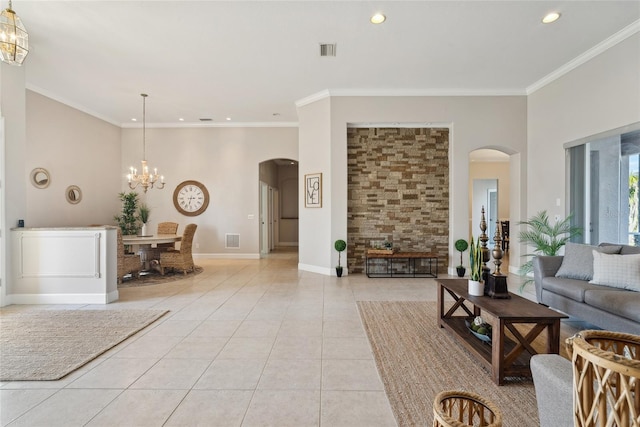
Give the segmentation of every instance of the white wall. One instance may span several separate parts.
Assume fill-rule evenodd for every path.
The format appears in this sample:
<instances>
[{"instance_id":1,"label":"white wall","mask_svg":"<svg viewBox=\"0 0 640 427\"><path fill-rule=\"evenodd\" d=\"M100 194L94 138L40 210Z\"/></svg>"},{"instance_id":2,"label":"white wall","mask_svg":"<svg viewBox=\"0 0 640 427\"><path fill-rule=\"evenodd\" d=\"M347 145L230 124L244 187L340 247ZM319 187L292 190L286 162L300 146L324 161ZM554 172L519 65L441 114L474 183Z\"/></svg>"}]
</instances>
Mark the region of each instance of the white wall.
<instances>
[{"instance_id":1,"label":"white wall","mask_svg":"<svg viewBox=\"0 0 640 427\"><path fill-rule=\"evenodd\" d=\"M301 221L300 253L306 264L328 269L337 263L337 255L331 243L335 240L347 236L347 190L346 129L348 123L426 123L449 124L451 128L450 145L450 266L453 272L456 264L453 243L457 238L468 236L469 152L481 148L497 148L509 154L526 153L526 98L522 96L501 97L332 97L299 107L300 126L301 180L304 173L322 171L325 191L323 214L317 217L322 220L321 232L314 234L306 230L306 224ZM331 189L330 205L327 205L327 188ZM309 213L310 209L305 209L302 216L311 219ZM525 188L519 188L522 197L526 197ZM325 117L330 112L331 120L328 124ZM326 229L324 224L330 224L330 229ZM322 232L331 234L325 237ZM331 140L327 141L329 131Z\"/></svg>"},{"instance_id":2,"label":"white wall","mask_svg":"<svg viewBox=\"0 0 640 427\"><path fill-rule=\"evenodd\" d=\"M147 128L147 159L150 166L155 167L165 176L166 186L163 190L152 189L145 194L138 188L141 198L152 208L149 224L150 230L155 230L158 222L172 221L180 224L178 232L182 233L186 224L193 223L198 225L194 240L193 252L202 256L222 256L259 257L259 166L261 162L276 158L298 159L297 128ZM182 216L175 208L172 199L173 192L177 185L186 180L195 180L205 184L210 195L210 204L204 213L195 217ZM142 152L142 129L122 129L122 170L131 165L139 168ZM240 249L224 249L225 233L240 233ZM122 191L128 191L125 177L123 172L121 183ZM253 219L248 219L248 215L253 215Z\"/></svg>"},{"instance_id":3,"label":"white wall","mask_svg":"<svg viewBox=\"0 0 640 427\"><path fill-rule=\"evenodd\" d=\"M640 33L636 33L579 67L528 96L528 195L527 217L546 209L550 217L567 214L565 176L566 172L564 143L640 121ZM556 206L556 199L560 199L560 206Z\"/></svg>"},{"instance_id":4,"label":"white wall","mask_svg":"<svg viewBox=\"0 0 640 427\"><path fill-rule=\"evenodd\" d=\"M120 128L34 92L27 90L27 148L28 152L23 177L26 181L27 212L24 223L28 227L82 226L92 224L116 224L112 217L120 212L121 207L118 195L120 188L119 177L124 174L125 170L120 161ZM51 184L46 189L38 189L28 182L30 171L37 167L43 167L49 171L51 178ZM65 189L71 185L78 185L82 192L82 201L76 205L66 202Z\"/></svg>"},{"instance_id":5,"label":"white wall","mask_svg":"<svg viewBox=\"0 0 640 427\"><path fill-rule=\"evenodd\" d=\"M304 190L305 183L304 178L305 174L322 173L322 185L323 191L321 208L305 208L304 191L299 201L299 269L330 275L332 271L332 266L337 264L337 252L335 264L331 262L333 249L334 235L332 231L332 223L335 219L332 212L333 203L332 194L331 174L333 165L332 160L332 149L333 141L331 131L331 104L330 99L326 98L298 108L299 128L299 179L300 187ZM345 146L344 161L346 167L346 126L345 129ZM346 202L346 181L344 185L345 201ZM345 232L346 232L346 204L345 205ZM347 235L342 233L340 239Z\"/></svg>"},{"instance_id":6,"label":"white wall","mask_svg":"<svg viewBox=\"0 0 640 427\"><path fill-rule=\"evenodd\" d=\"M1 233L0 238L0 278L2 282L0 289L0 306L7 304L6 298L7 280L12 277L11 264L12 256L8 237L10 228L16 227L18 219L26 218L27 206L25 193L26 187L25 170L25 164L27 156L26 131L26 106L24 86L26 67L15 67L2 62L0 66L0 119L4 121L2 131L4 140L0 147L3 151L0 161L0 195L2 199L0 206Z\"/></svg>"}]
</instances>

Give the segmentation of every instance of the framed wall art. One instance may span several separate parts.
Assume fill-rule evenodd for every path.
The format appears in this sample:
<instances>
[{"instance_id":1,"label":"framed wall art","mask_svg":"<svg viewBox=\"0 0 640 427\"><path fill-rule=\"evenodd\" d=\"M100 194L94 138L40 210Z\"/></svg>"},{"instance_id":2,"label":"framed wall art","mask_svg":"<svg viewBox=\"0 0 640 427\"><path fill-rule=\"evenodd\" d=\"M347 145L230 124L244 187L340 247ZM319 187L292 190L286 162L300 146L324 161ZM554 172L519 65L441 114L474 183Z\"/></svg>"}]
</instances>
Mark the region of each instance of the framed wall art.
<instances>
[{"instance_id":1,"label":"framed wall art","mask_svg":"<svg viewBox=\"0 0 640 427\"><path fill-rule=\"evenodd\" d=\"M305 207L310 208L318 208L322 207L322 173L315 173L313 174L306 174L304 182L305 202Z\"/></svg>"}]
</instances>

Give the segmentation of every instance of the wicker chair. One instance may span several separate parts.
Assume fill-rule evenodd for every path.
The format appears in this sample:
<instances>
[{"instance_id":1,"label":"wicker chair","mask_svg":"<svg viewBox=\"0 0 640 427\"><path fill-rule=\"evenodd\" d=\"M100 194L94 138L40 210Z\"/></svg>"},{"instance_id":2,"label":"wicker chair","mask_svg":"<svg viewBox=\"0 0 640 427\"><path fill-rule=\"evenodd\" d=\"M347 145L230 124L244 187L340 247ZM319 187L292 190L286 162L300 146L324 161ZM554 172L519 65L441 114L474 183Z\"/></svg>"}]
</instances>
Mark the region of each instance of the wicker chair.
<instances>
[{"instance_id":1,"label":"wicker chair","mask_svg":"<svg viewBox=\"0 0 640 427\"><path fill-rule=\"evenodd\" d=\"M434 420L433 427L462 427L469 426L492 427L502 427L502 412L490 401L474 393L463 391L452 391L441 391L435 398L433 404Z\"/></svg>"},{"instance_id":2,"label":"wicker chair","mask_svg":"<svg viewBox=\"0 0 640 427\"><path fill-rule=\"evenodd\" d=\"M567 340L568 349L572 354L573 370L574 412L574 425L584 427L608 426L629 427L640 427L640 336L623 333L597 330L585 330Z\"/></svg>"},{"instance_id":3,"label":"wicker chair","mask_svg":"<svg viewBox=\"0 0 640 427\"><path fill-rule=\"evenodd\" d=\"M117 282L119 285L126 274L131 273L133 277L139 277L140 271L142 267L141 264L141 257L137 254L125 254L121 229L118 226L117 231Z\"/></svg>"},{"instance_id":4,"label":"wicker chair","mask_svg":"<svg viewBox=\"0 0 640 427\"><path fill-rule=\"evenodd\" d=\"M177 234L178 227L178 223L172 222L160 222L157 227L157 234ZM159 252L163 252L169 250L175 249L175 243L161 243L156 245Z\"/></svg>"},{"instance_id":5,"label":"wicker chair","mask_svg":"<svg viewBox=\"0 0 640 427\"><path fill-rule=\"evenodd\" d=\"M182 270L186 276L188 270L195 271L192 253L192 244L197 225L195 224L188 224L185 228L182 238L181 245L179 250L171 250L160 253L160 271L163 276L164 274L165 268L174 268Z\"/></svg>"}]
</instances>

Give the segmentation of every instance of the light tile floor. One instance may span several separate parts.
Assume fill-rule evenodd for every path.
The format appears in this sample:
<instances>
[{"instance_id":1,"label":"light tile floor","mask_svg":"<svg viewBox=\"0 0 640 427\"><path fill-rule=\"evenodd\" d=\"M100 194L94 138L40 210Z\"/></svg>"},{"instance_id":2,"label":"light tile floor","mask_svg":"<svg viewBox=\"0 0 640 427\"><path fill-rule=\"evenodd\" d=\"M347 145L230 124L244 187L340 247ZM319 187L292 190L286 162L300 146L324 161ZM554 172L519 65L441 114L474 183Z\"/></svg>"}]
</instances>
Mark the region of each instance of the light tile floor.
<instances>
[{"instance_id":1,"label":"light tile floor","mask_svg":"<svg viewBox=\"0 0 640 427\"><path fill-rule=\"evenodd\" d=\"M107 305L31 306L11 306L2 310L99 309L153 308L170 310L170 314L60 381L0 383L0 421L2 426L268 426L396 426L355 303L359 300L436 300L436 287L434 279L370 279L363 275L352 275L339 278L298 271L296 251L280 250L261 260L196 260L205 269L201 274L171 283L120 289L120 301Z\"/></svg>"}]
</instances>

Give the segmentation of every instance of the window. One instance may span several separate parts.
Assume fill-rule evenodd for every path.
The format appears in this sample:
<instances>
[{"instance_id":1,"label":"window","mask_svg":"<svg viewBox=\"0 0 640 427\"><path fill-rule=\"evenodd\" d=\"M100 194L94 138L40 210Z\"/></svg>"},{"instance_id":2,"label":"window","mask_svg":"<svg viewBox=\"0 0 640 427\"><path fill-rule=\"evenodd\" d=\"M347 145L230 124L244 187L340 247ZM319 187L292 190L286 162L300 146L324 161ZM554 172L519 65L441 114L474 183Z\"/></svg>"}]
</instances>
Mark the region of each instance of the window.
<instances>
[{"instance_id":1,"label":"window","mask_svg":"<svg viewBox=\"0 0 640 427\"><path fill-rule=\"evenodd\" d=\"M569 208L573 214L572 225L583 228L583 235L578 237L577 241L594 244L602 242L617 242L640 246L640 190L639 186L640 160L640 123L621 131L604 134L568 144L569 186Z\"/></svg>"}]
</instances>

